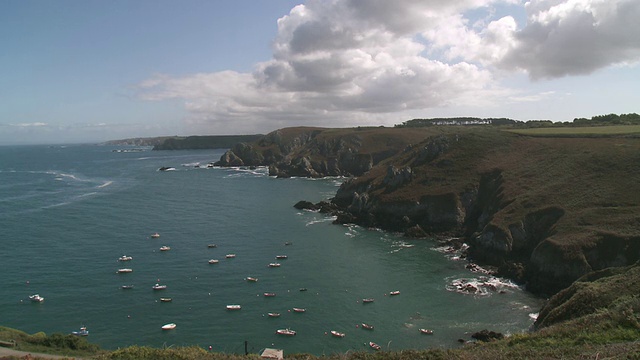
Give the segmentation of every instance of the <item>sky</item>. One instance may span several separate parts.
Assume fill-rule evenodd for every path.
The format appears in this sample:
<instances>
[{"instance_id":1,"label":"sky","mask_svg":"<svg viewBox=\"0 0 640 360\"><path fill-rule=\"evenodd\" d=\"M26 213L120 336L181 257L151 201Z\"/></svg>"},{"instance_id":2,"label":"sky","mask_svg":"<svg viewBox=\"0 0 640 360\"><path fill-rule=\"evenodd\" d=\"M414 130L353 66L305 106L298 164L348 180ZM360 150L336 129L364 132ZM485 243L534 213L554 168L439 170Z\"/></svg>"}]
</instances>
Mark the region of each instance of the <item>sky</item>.
<instances>
[{"instance_id":1,"label":"sky","mask_svg":"<svg viewBox=\"0 0 640 360\"><path fill-rule=\"evenodd\" d=\"M414 118L449 117L506 117L518 120L571 121L575 118L615 113L640 113L640 0L629 0L263 0L0 0L0 145L71 143L92 143L115 139L176 135L262 134L289 126L350 127L357 126L392 126Z\"/></svg>"}]
</instances>

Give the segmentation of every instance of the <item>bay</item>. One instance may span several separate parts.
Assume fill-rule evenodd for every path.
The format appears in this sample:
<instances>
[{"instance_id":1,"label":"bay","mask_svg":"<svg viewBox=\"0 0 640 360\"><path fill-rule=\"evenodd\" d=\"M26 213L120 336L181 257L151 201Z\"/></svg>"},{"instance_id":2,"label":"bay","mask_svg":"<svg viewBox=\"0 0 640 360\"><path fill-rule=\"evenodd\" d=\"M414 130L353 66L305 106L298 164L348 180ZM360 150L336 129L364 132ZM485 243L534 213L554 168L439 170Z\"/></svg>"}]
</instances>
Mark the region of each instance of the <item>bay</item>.
<instances>
[{"instance_id":1,"label":"bay","mask_svg":"<svg viewBox=\"0 0 640 360\"><path fill-rule=\"evenodd\" d=\"M304 352L318 355L365 349L371 340L390 350L459 346L457 338L469 339L469 333L487 328L509 334L528 330L541 301L509 283L467 271L466 263L443 251L431 240L409 240L398 235L354 226L333 225L331 217L292 208L298 200L321 201L334 195L342 179L277 179L267 176L267 169L209 168L205 165L218 159L223 151L155 151L117 147L86 145L0 147L0 236L2 247L2 286L0 290L0 324L30 332L69 333L84 325L90 330L89 340L109 350L130 345L169 346L195 345L233 353L252 352L268 347L283 348L286 354ZM453 291L455 281L495 284L499 290L470 295ZM285 337L274 332L285 327L297 331L297 336ZM46 298L41 304L28 301L28 295L37 293ZM160 326L172 322L178 324L175 330L163 331ZM343 339L330 336L331 329L346 333ZM227 304L240 304L242 310L228 311ZM433 329L434 335L421 335L419 328ZM167 290L151 290L156 282L167 286ZM132 273L116 274L118 268L132 268ZM128 262L117 261L122 254L134 257ZM362 329L362 322L376 326L373 331ZM268 312L279 312L281 317L267 317ZM292 311L294 307L307 309L303 314ZM277 261L282 265L273 269L267 265ZM172 297L172 302L160 302L160 297ZM171 171L157 171L163 166L176 168ZM246 282L248 276L259 278L257 282ZM122 290L121 285L134 285L134 289ZM219 259L219 264L208 264L208 259ZM264 297L264 292L275 292L275 297ZM376 299L371 303L362 303L363 298ZM276 260L276 255L287 255L287 259ZM164 244L172 250L159 251ZM236 258L224 258L232 252Z\"/></svg>"}]
</instances>

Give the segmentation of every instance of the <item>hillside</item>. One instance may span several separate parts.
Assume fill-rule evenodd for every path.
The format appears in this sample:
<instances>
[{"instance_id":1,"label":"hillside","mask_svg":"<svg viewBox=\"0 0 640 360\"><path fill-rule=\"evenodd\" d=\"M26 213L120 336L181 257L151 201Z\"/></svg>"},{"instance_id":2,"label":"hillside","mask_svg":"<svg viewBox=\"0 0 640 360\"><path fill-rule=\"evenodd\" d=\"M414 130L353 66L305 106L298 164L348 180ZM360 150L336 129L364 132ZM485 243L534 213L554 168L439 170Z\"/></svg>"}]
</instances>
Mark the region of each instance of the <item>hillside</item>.
<instances>
[{"instance_id":1,"label":"hillside","mask_svg":"<svg viewBox=\"0 0 640 360\"><path fill-rule=\"evenodd\" d=\"M311 206L337 215L339 223L352 223L399 232L415 237L454 237L471 245L467 255L474 261L495 266L499 274L527 284L529 291L542 294L554 294L588 272L612 266L626 266L640 259L640 170L640 138L629 136L580 137L578 132L570 137L527 136L510 132L510 127L482 126L432 126L419 128L365 128L343 129L301 128L280 129L253 143L237 144L216 163L223 166L268 165L272 176L350 176L330 202Z\"/></svg>"}]
</instances>

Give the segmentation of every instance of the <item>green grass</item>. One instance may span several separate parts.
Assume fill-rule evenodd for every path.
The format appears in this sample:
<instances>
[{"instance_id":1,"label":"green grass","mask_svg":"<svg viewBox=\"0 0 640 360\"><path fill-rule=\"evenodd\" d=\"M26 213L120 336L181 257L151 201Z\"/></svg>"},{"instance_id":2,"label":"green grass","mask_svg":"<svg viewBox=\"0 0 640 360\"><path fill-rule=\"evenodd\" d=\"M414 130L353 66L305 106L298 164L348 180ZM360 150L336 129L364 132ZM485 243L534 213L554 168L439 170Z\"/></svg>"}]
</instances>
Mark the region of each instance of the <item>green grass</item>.
<instances>
[{"instance_id":1,"label":"green grass","mask_svg":"<svg viewBox=\"0 0 640 360\"><path fill-rule=\"evenodd\" d=\"M507 131L521 135L549 137L591 137L612 136L635 135L640 135L640 125L619 125L617 126L603 126L581 127L562 127L540 128L518 129L511 129Z\"/></svg>"}]
</instances>

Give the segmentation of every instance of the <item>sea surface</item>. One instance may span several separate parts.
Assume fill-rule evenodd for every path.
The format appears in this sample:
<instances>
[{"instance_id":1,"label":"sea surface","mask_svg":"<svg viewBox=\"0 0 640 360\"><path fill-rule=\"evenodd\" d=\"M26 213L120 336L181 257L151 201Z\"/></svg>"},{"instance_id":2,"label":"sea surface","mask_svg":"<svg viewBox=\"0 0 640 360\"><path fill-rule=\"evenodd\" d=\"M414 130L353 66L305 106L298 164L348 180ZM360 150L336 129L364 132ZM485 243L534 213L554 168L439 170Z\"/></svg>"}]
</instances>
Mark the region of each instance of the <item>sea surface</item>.
<instances>
[{"instance_id":1,"label":"sea surface","mask_svg":"<svg viewBox=\"0 0 640 360\"><path fill-rule=\"evenodd\" d=\"M458 339L470 339L469 334L484 328L509 334L528 331L542 302L513 284L467 270L467 263L430 240L409 240L399 235L355 226L334 225L332 217L292 208L298 200L318 201L332 197L343 179L276 179L268 176L266 169L208 168L207 163L218 160L223 150L193 151L152 151L148 148L73 145L0 147L0 324L29 332L68 333L86 325L90 341L110 350L135 344L159 347L195 345L215 351L238 353L257 352L266 347L284 348L285 354L305 352L319 355L358 350L370 351L366 343L372 341L389 350L459 347ZM465 283L479 285L480 292L472 294L457 290ZM297 336L276 335L276 329L295 329ZM46 301L38 303L28 300L31 294L40 294ZM330 336L331 329L346 333L344 339ZM162 324L177 323L175 330L162 331ZM241 311L226 310L228 304L241 304ZM433 329L433 335L420 334L419 328ZM374 330L363 330L361 323L374 324ZM155 283L168 286L165 290L152 290ZM132 256L131 262L117 261L123 255ZM120 268L131 268L132 273L117 274ZM268 317L268 312L279 312L281 317ZM307 309L304 313L293 312L293 307ZM246 277L258 277L258 282L247 282ZM175 168L169 171L158 171L162 166ZM170 251L160 251L160 246L170 246ZM208 264L209 259L219 259L218 264ZM276 260L276 255L287 255L287 259ZM161 297L171 298L172 302L160 302ZM122 285L133 285L134 289L122 289ZM375 299L370 303L362 303L364 298ZM265 291L277 294L266 298ZM276 261L281 267L267 266ZM225 254L237 254L228 260Z\"/></svg>"}]
</instances>

